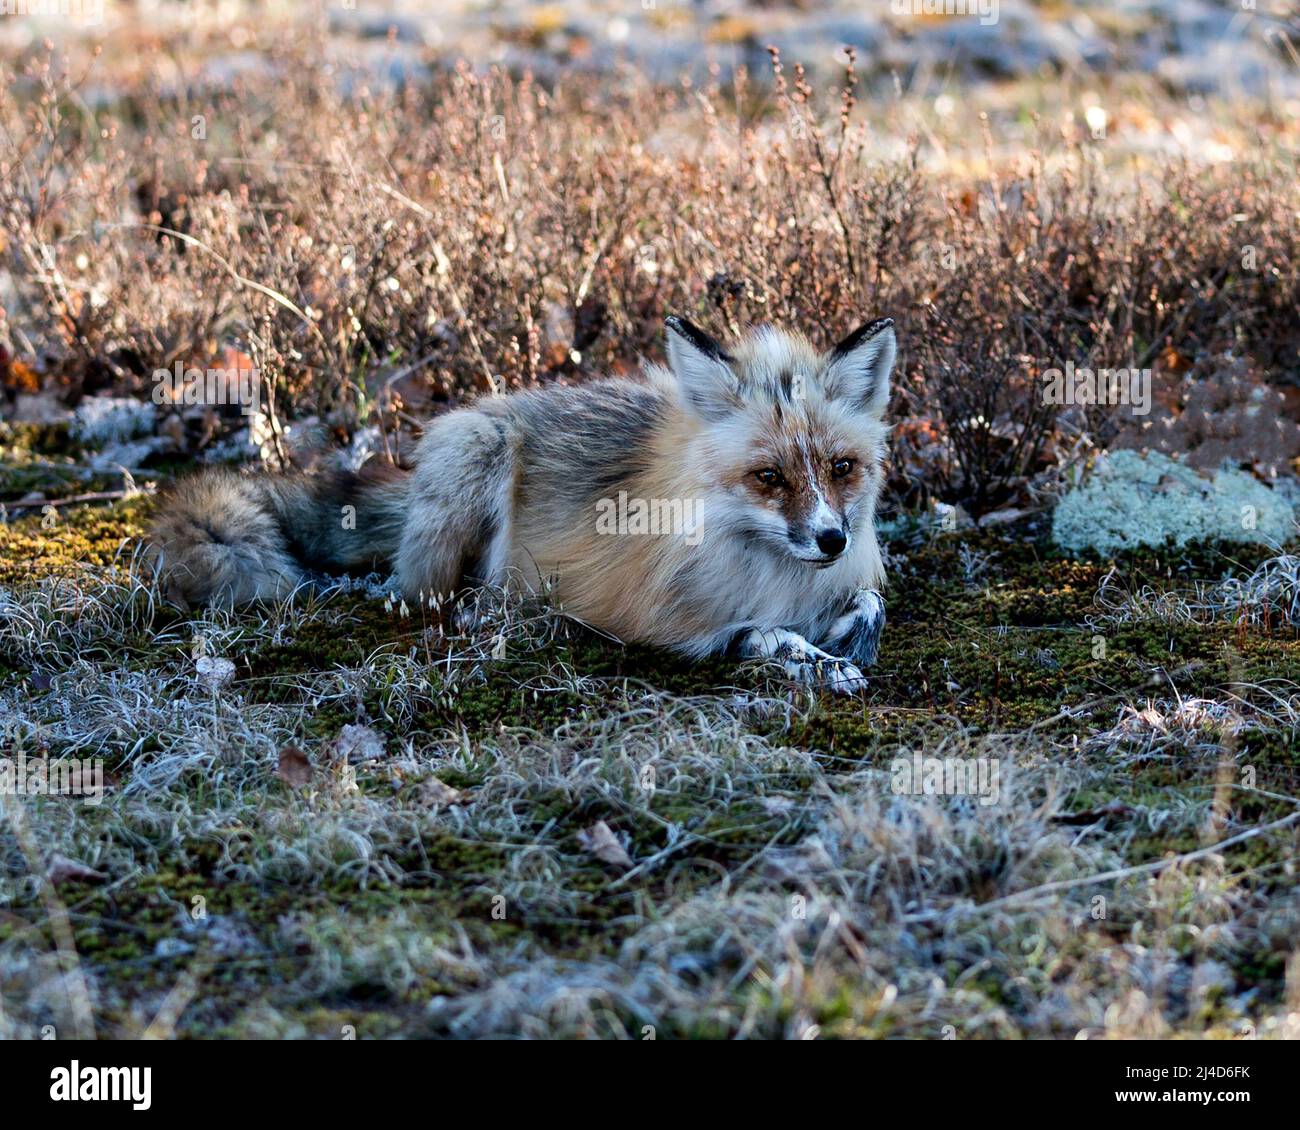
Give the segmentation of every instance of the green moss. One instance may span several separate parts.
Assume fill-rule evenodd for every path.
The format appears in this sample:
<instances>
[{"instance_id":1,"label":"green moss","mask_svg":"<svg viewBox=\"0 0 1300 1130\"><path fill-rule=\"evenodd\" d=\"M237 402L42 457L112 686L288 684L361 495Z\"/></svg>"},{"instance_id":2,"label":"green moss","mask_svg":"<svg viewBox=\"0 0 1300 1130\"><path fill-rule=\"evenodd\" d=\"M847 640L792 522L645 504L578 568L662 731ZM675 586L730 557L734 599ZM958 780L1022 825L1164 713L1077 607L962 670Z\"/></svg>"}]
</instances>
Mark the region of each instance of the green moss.
<instances>
[{"instance_id":1,"label":"green moss","mask_svg":"<svg viewBox=\"0 0 1300 1130\"><path fill-rule=\"evenodd\" d=\"M115 563L123 547L129 552L144 533L152 503L146 496L138 496L108 505L86 505L61 508L52 519L30 513L6 523L0 523L0 585L26 584L40 577L82 575L88 568L105 568Z\"/></svg>"}]
</instances>

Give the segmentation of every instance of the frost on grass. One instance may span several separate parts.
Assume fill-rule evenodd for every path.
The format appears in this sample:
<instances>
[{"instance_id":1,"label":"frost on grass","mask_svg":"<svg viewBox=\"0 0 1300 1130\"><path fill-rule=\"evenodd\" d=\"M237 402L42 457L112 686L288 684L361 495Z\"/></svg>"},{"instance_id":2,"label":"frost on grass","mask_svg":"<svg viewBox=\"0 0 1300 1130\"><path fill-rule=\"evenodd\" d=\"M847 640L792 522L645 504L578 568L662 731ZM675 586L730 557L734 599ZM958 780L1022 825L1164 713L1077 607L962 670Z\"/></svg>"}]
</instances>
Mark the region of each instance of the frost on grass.
<instances>
[{"instance_id":1,"label":"frost on grass","mask_svg":"<svg viewBox=\"0 0 1300 1130\"><path fill-rule=\"evenodd\" d=\"M1052 686L1044 718L1068 685L1084 686L1091 625L1014 621L1043 583L1037 556L1022 579L1012 538L912 547L900 565L892 646L865 702L826 702L752 669L681 670L574 632L546 607L488 601L466 631L435 623L428 608L385 601L375 580L237 613L168 611L125 553L109 564L11 584L0 594L0 747L5 755L103 757L108 788L98 807L51 795L21 801L25 840L0 832L0 1036L29 1036L89 1021L98 1035L137 1036L158 1022L169 994L188 977L197 985L174 1030L188 1036L460 1036L958 1037L1297 1034L1285 981L1300 911L1286 868L1295 843L1293 787L1271 765L1289 766L1300 701L1297 684L1252 667L1229 687L1149 692L1145 665L1109 659L1089 685L1096 699L1061 723L1016 729L961 721L930 705L939 662L959 664L963 693L1011 694L995 669L1050 642L1058 665L1026 667L1023 681ZM897 793L892 761L917 756L998 762L999 798ZM1155 625L1161 662L1182 619L1165 617L1162 593L1121 604L1119 593L1144 581L1128 573L1105 586L1112 657L1140 651L1143 630ZM978 620L952 622L944 639L919 624L913 570L945 588L936 596L1011 617L1003 660ZM1206 582L1194 629L1281 649L1280 617L1232 620L1214 582ZM1278 557L1239 578L1284 600L1289 567ZM55 899L68 910L74 950L63 949L48 928ZM1232 851L1189 854L1260 826L1266 830ZM988 560L1017 598L977 583ZM1109 567L1077 565L1095 582ZM1080 614L1096 608L1080 584Z\"/></svg>"},{"instance_id":2,"label":"frost on grass","mask_svg":"<svg viewBox=\"0 0 1300 1130\"><path fill-rule=\"evenodd\" d=\"M1195 541L1253 542L1279 546L1295 535L1295 508L1287 498L1242 472L1225 468L1208 477L1158 452L1138 453L1121 449L1099 457L1087 480L1061 498L1053 517L1053 540L1067 550L1091 550L1104 554L1142 547L1182 546Z\"/></svg>"},{"instance_id":3,"label":"frost on grass","mask_svg":"<svg viewBox=\"0 0 1300 1130\"><path fill-rule=\"evenodd\" d=\"M1219 586L1219 597L1227 607L1234 609L1238 618L1244 617L1252 623L1264 623L1271 619L1300 628L1300 556L1293 554L1281 554L1262 563L1246 578L1228 578Z\"/></svg>"},{"instance_id":4,"label":"frost on grass","mask_svg":"<svg viewBox=\"0 0 1300 1130\"><path fill-rule=\"evenodd\" d=\"M1148 584L1128 589L1113 569L1100 583L1095 601L1102 614L1096 619L1113 623L1131 623L1149 620L1191 624L1221 621L1258 626L1300 627L1300 557L1293 553L1280 553L1261 562L1247 576L1231 575L1218 582L1199 582L1186 590Z\"/></svg>"}]
</instances>

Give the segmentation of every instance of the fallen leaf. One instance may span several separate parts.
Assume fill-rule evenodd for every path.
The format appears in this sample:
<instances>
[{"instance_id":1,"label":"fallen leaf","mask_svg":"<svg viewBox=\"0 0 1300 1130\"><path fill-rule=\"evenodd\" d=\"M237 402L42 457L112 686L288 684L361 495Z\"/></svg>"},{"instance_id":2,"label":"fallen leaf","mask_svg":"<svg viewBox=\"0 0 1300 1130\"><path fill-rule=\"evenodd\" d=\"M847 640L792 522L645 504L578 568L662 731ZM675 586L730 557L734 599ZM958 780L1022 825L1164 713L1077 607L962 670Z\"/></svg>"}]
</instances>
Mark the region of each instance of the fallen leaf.
<instances>
[{"instance_id":1,"label":"fallen leaf","mask_svg":"<svg viewBox=\"0 0 1300 1130\"><path fill-rule=\"evenodd\" d=\"M1167 729L1164 717L1154 707L1149 707L1137 713L1133 716L1138 720L1150 726L1154 729L1165 732Z\"/></svg>"},{"instance_id":2,"label":"fallen leaf","mask_svg":"<svg viewBox=\"0 0 1300 1130\"><path fill-rule=\"evenodd\" d=\"M57 853L51 855L47 869L47 877L50 882L57 885L67 882L83 882L102 881L106 879L106 875L84 864Z\"/></svg>"},{"instance_id":3,"label":"fallen leaf","mask_svg":"<svg viewBox=\"0 0 1300 1130\"><path fill-rule=\"evenodd\" d=\"M1163 351L1160 356L1163 367L1174 374L1181 374L1190 369L1194 363L1192 357L1169 345Z\"/></svg>"},{"instance_id":4,"label":"fallen leaf","mask_svg":"<svg viewBox=\"0 0 1300 1130\"><path fill-rule=\"evenodd\" d=\"M236 671L235 664L229 659L219 657L203 656L196 661L196 676L198 681L214 693L220 689L234 678Z\"/></svg>"},{"instance_id":5,"label":"fallen leaf","mask_svg":"<svg viewBox=\"0 0 1300 1130\"><path fill-rule=\"evenodd\" d=\"M980 518L979 525L986 526L1004 524L1016 521L1025 516L1029 511L1016 508L1008 508L986 513Z\"/></svg>"},{"instance_id":6,"label":"fallen leaf","mask_svg":"<svg viewBox=\"0 0 1300 1130\"><path fill-rule=\"evenodd\" d=\"M578 833L578 840L583 848L602 862L622 868L631 868L632 860L604 821L598 821L588 829Z\"/></svg>"},{"instance_id":7,"label":"fallen leaf","mask_svg":"<svg viewBox=\"0 0 1300 1130\"><path fill-rule=\"evenodd\" d=\"M276 773L277 777L295 789L309 785L312 777L312 765L306 753L298 747L289 745L280 750Z\"/></svg>"},{"instance_id":8,"label":"fallen leaf","mask_svg":"<svg viewBox=\"0 0 1300 1130\"><path fill-rule=\"evenodd\" d=\"M40 377L34 370L20 359L14 359L7 365L7 370L0 375L0 382L13 391L31 394L37 393L40 388Z\"/></svg>"}]
</instances>

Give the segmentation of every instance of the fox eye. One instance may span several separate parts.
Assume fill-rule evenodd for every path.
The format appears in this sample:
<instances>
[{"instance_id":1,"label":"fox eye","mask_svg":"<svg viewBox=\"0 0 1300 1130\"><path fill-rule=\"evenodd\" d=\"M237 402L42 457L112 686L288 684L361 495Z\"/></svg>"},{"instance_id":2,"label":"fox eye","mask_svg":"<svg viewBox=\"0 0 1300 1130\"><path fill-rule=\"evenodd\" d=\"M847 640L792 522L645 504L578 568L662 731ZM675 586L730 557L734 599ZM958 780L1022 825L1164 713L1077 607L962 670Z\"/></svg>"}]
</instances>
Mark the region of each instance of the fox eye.
<instances>
[{"instance_id":1,"label":"fox eye","mask_svg":"<svg viewBox=\"0 0 1300 1130\"><path fill-rule=\"evenodd\" d=\"M784 484L784 479L780 471L774 468L764 468L753 472L759 482L766 486L774 486Z\"/></svg>"},{"instance_id":2,"label":"fox eye","mask_svg":"<svg viewBox=\"0 0 1300 1130\"><path fill-rule=\"evenodd\" d=\"M834 478L843 478L850 474L856 464L855 460L846 458L835 461L832 467L832 473Z\"/></svg>"}]
</instances>

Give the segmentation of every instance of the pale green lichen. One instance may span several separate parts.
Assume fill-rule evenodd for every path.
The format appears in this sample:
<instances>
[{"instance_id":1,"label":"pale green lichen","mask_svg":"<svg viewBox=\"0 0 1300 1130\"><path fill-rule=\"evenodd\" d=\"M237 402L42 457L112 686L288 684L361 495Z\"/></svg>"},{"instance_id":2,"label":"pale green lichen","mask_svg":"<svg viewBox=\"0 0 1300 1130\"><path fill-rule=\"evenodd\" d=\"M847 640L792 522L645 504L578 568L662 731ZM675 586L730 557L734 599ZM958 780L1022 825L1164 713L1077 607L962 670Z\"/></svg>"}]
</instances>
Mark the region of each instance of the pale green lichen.
<instances>
[{"instance_id":1,"label":"pale green lichen","mask_svg":"<svg viewBox=\"0 0 1300 1130\"><path fill-rule=\"evenodd\" d=\"M1066 494L1057 506L1053 520L1053 540L1068 550L1091 549L1103 554L1144 546L1184 545L1190 542L1215 540L1281 545L1295 536L1295 507L1284 494L1237 470L1224 468L1209 477L1160 453L1120 450L1099 457L1085 483Z\"/></svg>"},{"instance_id":2,"label":"pale green lichen","mask_svg":"<svg viewBox=\"0 0 1300 1130\"><path fill-rule=\"evenodd\" d=\"M83 400L72 415L71 432L75 439L90 446L121 442L152 434L156 418L156 409L153 403L130 397L90 397Z\"/></svg>"}]
</instances>

